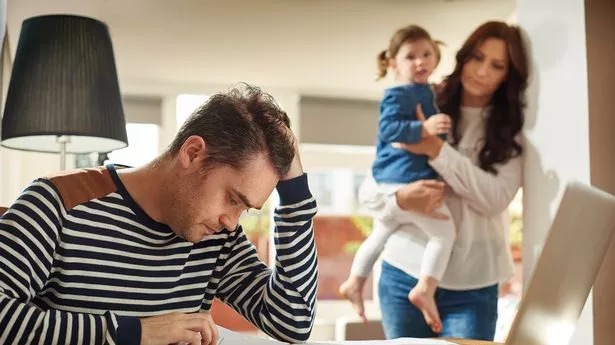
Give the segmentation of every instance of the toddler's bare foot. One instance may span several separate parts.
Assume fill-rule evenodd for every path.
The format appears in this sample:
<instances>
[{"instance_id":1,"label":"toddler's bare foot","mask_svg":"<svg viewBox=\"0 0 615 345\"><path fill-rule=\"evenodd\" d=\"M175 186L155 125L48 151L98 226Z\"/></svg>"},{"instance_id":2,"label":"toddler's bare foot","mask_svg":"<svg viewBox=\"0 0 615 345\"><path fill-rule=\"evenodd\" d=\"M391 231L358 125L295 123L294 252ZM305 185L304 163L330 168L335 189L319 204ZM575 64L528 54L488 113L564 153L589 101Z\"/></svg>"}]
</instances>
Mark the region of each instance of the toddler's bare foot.
<instances>
[{"instance_id":1,"label":"toddler's bare foot","mask_svg":"<svg viewBox=\"0 0 615 345\"><path fill-rule=\"evenodd\" d=\"M424 317L426 322L431 328L433 332L438 334L442 332L442 323L440 319L439 313L433 295L429 293L428 289L423 289L419 284L410 291L408 298L418 309L422 311Z\"/></svg>"},{"instance_id":2,"label":"toddler's bare foot","mask_svg":"<svg viewBox=\"0 0 615 345\"><path fill-rule=\"evenodd\" d=\"M349 300L355 310L363 322L368 322L365 314L362 293L364 284L366 279L362 277L353 276L351 275L347 280L340 285L339 290L340 295Z\"/></svg>"}]
</instances>

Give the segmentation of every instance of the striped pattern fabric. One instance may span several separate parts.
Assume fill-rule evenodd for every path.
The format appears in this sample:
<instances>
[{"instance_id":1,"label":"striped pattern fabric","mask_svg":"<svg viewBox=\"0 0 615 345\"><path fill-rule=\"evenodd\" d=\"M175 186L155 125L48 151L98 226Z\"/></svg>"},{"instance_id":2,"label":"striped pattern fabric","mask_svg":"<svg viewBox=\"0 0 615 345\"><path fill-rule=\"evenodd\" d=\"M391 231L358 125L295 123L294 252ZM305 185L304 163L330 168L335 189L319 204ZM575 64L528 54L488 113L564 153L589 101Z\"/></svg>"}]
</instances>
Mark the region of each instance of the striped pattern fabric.
<instances>
[{"instance_id":1,"label":"striped pattern fabric","mask_svg":"<svg viewBox=\"0 0 615 345\"><path fill-rule=\"evenodd\" d=\"M306 341L313 326L317 288L317 261L311 220L316 212L316 204L308 189L306 175L277 184L282 206L276 209L275 247L277 252L274 270L269 268L258 259L255 248L247 239L241 228L233 232L224 230L195 245L180 239L168 227L149 218L127 193L112 166L100 170L92 169L34 181L0 219L0 344L118 344L130 339L137 342L140 329L138 318L175 312L189 313L209 310L214 296L225 302L273 338L289 342Z\"/></svg>"}]
</instances>

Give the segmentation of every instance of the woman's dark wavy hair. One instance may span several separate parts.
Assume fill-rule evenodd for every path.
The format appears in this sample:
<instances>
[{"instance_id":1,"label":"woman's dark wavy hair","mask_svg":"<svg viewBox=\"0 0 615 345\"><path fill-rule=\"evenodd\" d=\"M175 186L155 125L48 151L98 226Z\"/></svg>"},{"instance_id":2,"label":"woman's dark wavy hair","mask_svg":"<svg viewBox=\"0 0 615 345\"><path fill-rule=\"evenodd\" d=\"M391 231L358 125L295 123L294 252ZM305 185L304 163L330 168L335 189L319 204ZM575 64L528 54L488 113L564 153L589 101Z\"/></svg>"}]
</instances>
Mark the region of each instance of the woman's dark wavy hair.
<instances>
[{"instance_id":1,"label":"woman's dark wavy hair","mask_svg":"<svg viewBox=\"0 0 615 345\"><path fill-rule=\"evenodd\" d=\"M453 122L453 146L458 145L460 138L458 127L460 113L462 89L461 76L463 67L474 55L476 51L483 42L489 38L501 39L506 43L509 60L509 66L507 75L502 83L495 92L491 101L492 111L486 123L486 131L484 145L479 152L479 166L484 170L496 174L495 164L507 162L511 158L521 155L523 150L522 146L516 141L516 137L522 129L524 121L523 110L525 106L524 93L527 86L528 72L528 64L526 51L519 28L499 21L490 21L480 26L470 35L456 55L456 66L454 70L444 81L438 93L440 111L450 115Z\"/></svg>"}]
</instances>

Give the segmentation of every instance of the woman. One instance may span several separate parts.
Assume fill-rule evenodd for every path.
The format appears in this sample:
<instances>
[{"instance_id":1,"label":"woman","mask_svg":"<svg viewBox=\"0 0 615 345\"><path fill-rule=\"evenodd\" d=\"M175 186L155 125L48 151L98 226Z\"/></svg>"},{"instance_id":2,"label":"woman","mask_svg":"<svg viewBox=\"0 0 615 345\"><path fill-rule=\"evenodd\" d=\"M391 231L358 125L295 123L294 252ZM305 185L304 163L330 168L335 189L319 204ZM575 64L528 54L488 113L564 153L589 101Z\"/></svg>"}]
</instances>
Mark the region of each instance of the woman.
<instances>
[{"instance_id":1,"label":"woman","mask_svg":"<svg viewBox=\"0 0 615 345\"><path fill-rule=\"evenodd\" d=\"M450 211L457 230L457 237L447 269L436 293L436 302L442 321L442 331L439 336L485 340L493 340L497 318L498 285L510 279L514 273L508 242L506 209L520 187L522 179L522 148L519 137L523 124L523 97L527 82L527 59L519 29L502 22L486 22L472 33L457 53L455 70L443 82L437 95L441 112L449 115L453 122L451 143L443 142L438 136L428 136L416 145L394 144L398 148L429 156L429 163L447 184L444 200ZM393 234L385 246L379 286L379 299L386 338L409 337L437 337L426 323L420 310L407 301L408 292L416 285L426 240L421 232L410 225ZM416 202L409 201L415 194L402 191L396 193L396 203L382 201L386 196L369 195L374 205L387 205L378 209L381 217L389 217L403 211L404 204L416 208ZM407 188L417 189L410 184Z\"/></svg>"}]
</instances>

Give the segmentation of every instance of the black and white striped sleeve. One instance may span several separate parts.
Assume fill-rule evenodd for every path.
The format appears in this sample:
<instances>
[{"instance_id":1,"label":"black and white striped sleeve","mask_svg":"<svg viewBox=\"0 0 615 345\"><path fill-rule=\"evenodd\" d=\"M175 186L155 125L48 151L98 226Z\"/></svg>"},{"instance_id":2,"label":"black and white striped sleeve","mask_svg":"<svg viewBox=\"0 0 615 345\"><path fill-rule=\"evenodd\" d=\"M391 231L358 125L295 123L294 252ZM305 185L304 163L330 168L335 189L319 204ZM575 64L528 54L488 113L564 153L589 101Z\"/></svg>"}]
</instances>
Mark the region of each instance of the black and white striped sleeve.
<instances>
[{"instance_id":1,"label":"black and white striped sleeve","mask_svg":"<svg viewBox=\"0 0 615 345\"><path fill-rule=\"evenodd\" d=\"M120 323L137 327L140 336L140 325L138 319L128 318L121 318L108 312L104 315L94 315L78 313L71 313L55 310L44 311L34 306L30 302L43 287L48 280L65 210L58 192L50 181L41 178L28 186L16 201L0 218L0 344L90 344L117 343L117 333Z\"/></svg>"},{"instance_id":2,"label":"black and white striped sleeve","mask_svg":"<svg viewBox=\"0 0 615 345\"><path fill-rule=\"evenodd\" d=\"M258 259L255 249L246 238L242 231L238 231L230 252L220 276L221 278L216 295L269 335L281 341L294 342L306 341L310 335L314 321L318 279L317 256L312 225L312 220L317 211L316 203L309 191L306 174L291 180L280 182L277 187L280 198L280 206L276 209L275 220L276 227L274 237L276 253L275 267L272 271Z\"/></svg>"}]
</instances>

